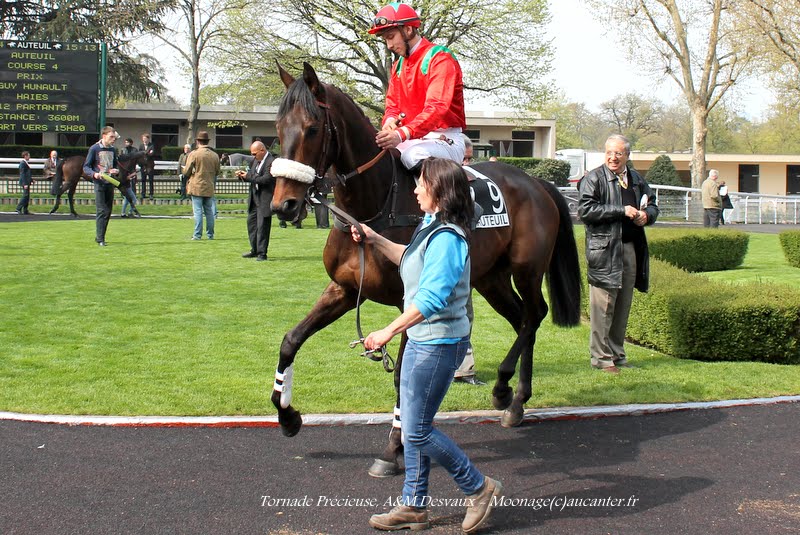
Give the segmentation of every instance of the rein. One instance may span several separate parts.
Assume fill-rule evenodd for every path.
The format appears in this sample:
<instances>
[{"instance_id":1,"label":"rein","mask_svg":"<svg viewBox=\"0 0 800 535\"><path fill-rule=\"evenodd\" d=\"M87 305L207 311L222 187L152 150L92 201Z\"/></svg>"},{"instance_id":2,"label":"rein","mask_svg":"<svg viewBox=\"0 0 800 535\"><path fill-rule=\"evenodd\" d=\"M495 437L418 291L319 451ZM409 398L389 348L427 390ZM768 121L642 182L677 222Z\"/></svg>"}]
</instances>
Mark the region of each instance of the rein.
<instances>
[{"instance_id":1,"label":"rein","mask_svg":"<svg viewBox=\"0 0 800 535\"><path fill-rule=\"evenodd\" d=\"M358 243L359 265L359 283L356 303L356 327L358 339L353 341L349 344L351 349L361 344L363 345L365 339L361 324L360 306L362 301L361 296L365 272L365 234L360 223L348 213L332 204L316 190L313 194L309 193L308 198L310 202L324 205L339 218L355 228L362 239ZM385 371L390 373L394 371L396 366L395 361L388 353L385 345L378 349L370 351L366 350L360 354L376 362L381 361Z\"/></svg>"},{"instance_id":2,"label":"rein","mask_svg":"<svg viewBox=\"0 0 800 535\"><path fill-rule=\"evenodd\" d=\"M361 238L359 242L359 282L356 306L356 327L358 339L350 343L351 349L364 342L364 336L361 324L360 306L365 272L365 235L361 223L345 211L329 202L319 191L324 185L325 180L326 162L339 159L328 156L336 136L336 126L331 119L329 105L318 100L317 105L324 111L325 119L322 148L316 168L290 160L279 158L273 162L273 176L279 176L309 184L305 199L310 203L325 205L334 215L334 226L342 232L350 233L350 227L354 227ZM337 174L336 179L344 189L349 179L362 174L373 167L388 153L392 159L392 182L381 210L374 216L362 223L369 223L371 228L377 233L394 226L416 226L422 219L419 215L413 214L396 215L398 189L397 166L394 162L394 155L384 148L371 160L344 175ZM375 350L366 350L360 354L374 361L381 361L386 372L394 372L397 362L389 355L385 345ZM341 147L337 142L337 151Z\"/></svg>"}]
</instances>

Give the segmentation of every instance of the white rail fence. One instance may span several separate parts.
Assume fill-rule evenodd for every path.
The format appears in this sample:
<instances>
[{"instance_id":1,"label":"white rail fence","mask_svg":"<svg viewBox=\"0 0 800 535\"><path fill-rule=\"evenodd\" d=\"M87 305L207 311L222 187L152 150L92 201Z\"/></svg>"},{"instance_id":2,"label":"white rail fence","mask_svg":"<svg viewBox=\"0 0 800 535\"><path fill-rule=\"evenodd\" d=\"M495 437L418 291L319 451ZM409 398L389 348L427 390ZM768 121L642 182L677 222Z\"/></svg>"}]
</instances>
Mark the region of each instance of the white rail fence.
<instances>
[{"instance_id":1,"label":"white rail fence","mask_svg":"<svg viewBox=\"0 0 800 535\"><path fill-rule=\"evenodd\" d=\"M724 211L725 222L748 224L798 224L800 220L800 196L783 196L736 192L729 193L733 208ZM650 185L656 196L656 201L660 209L662 218L681 219L690 222L700 223L703 219L703 209L700 189L672 186ZM572 214L577 214L578 192L574 187L560 187L560 191L567 198Z\"/></svg>"}]
</instances>

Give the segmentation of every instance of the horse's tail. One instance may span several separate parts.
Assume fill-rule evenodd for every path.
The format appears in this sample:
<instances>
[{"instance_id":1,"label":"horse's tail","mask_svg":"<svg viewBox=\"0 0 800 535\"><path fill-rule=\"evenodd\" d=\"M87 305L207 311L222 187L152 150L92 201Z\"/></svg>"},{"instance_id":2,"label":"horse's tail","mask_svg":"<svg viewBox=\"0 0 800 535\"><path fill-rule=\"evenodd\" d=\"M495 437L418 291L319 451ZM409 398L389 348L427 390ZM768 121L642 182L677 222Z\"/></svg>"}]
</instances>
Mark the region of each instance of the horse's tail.
<instances>
[{"instance_id":1,"label":"horse's tail","mask_svg":"<svg viewBox=\"0 0 800 535\"><path fill-rule=\"evenodd\" d=\"M549 182L542 180L543 185L557 206L559 213L559 228L547 275L552 317L554 324L561 326L576 326L580 323L581 303L581 278L579 258L575 240L573 225L568 204L563 196L556 186Z\"/></svg>"},{"instance_id":2,"label":"horse's tail","mask_svg":"<svg viewBox=\"0 0 800 535\"><path fill-rule=\"evenodd\" d=\"M55 196L59 196L62 192L61 190L63 182L63 164L64 160L62 159L57 162L56 171L52 182L50 191L51 195Z\"/></svg>"}]
</instances>

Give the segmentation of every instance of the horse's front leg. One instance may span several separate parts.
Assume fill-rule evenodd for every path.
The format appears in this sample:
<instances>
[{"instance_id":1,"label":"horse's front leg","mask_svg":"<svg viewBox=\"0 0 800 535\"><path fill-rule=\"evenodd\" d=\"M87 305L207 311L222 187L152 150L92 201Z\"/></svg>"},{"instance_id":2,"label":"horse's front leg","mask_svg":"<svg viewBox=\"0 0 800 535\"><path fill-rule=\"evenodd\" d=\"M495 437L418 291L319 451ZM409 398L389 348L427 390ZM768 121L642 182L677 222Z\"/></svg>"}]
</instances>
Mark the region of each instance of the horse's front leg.
<instances>
[{"instance_id":1,"label":"horse's front leg","mask_svg":"<svg viewBox=\"0 0 800 535\"><path fill-rule=\"evenodd\" d=\"M398 461L398 457L403 453L400 405L400 376L402 363L402 359L408 337L403 333L394 371L394 383L396 394L396 400L393 413L392 427L389 433L388 442L380 457L375 459L368 472L371 477L382 478L394 476L400 473L400 467Z\"/></svg>"},{"instance_id":2,"label":"horse's front leg","mask_svg":"<svg viewBox=\"0 0 800 535\"><path fill-rule=\"evenodd\" d=\"M284 435L290 437L298 433L302 425L302 418L299 412L291 406L293 379L293 364L296 354L303 343L315 333L332 323L354 308L356 304L356 294L345 289L336 283L331 281L312 309L305 318L285 335L280 349L280 353L271 400L278 412L279 422Z\"/></svg>"}]
</instances>

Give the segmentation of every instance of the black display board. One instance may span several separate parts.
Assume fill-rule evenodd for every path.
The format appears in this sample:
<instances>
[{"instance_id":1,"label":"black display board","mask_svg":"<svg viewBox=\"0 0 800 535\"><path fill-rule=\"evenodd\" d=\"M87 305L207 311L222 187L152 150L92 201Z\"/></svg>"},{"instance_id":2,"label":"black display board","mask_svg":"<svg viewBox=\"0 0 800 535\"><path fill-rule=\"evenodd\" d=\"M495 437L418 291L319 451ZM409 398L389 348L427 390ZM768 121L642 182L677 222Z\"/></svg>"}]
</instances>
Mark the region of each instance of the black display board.
<instances>
[{"instance_id":1,"label":"black display board","mask_svg":"<svg viewBox=\"0 0 800 535\"><path fill-rule=\"evenodd\" d=\"M79 133L99 131L99 91L100 45L88 43L59 43L0 40L0 132L40 132Z\"/></svg>"}]
</instances>

